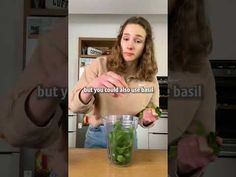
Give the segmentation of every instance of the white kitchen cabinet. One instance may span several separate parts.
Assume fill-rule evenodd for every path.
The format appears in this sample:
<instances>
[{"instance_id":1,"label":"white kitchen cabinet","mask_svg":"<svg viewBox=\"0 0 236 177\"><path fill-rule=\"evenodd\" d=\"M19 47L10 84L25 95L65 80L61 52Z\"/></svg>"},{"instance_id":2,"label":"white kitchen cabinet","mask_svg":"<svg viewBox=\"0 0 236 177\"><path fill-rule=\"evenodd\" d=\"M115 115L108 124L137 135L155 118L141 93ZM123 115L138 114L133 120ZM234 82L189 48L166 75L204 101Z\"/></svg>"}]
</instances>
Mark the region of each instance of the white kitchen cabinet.
<instances>
[{"instance_id":1,"label":"white kitchen cabinet","mask_svg":"<svg viewBox=\"0 0 236 177\"><path fill-rule=\"evenodd\" d=\"M76 146L76 132L69 132L68 135L68 144L69 148L75 148Z\"/></svg>"},{"instance_id":2,"label":"white kitchen cabinet","mask_svg":"<svg viewBox=\"0 0 236 177\"><path fill-rule=\"evenodd\" d=\"M76 145L76 137L77 121L77 115L75 114L69 114L68 119L68 147L70 148L74 148Z\"/></svg>"},{"instance_id":3,"label":"white kitchen cabinet","mask_svg":"<svg viewBox=\"0 0 236 177\"><path fill-rule=\"evenodd\" d=\"M0 171L0 176L3 177L19 177L19 170L20 154L18 153L9 153L1 154L0 152L0 162L1 166Z\"/></svg>"},{"instance_id":4,"label":"white kitchen cabinet","mask_svg":"<svg viewBox=\"0 0 236 177\"><path fill-rule=\"evenodd\" d=\"M142 128L139 124L136 133L137 131L137 148L140 149L148 149L148 129Z\"/></svg>"},{"instance_id":5,"label":"white kitchen cabinet","mask_svg":"<svg viewBox=\"0 0 236 177\"><path fill-rule=\"evenodd\" d=\"M159 118L153 127L149 128L149 136L148 134L149 141L148 139L149 145L149 149L167 149L168 147L168 118Z\"/></svg>"},{"instance_id":6,"label":"white kitchen cabinet","mask_svg":"<svg viewBox=\"0 0 236 177\"><path fill-rule=\"evenodd\" d=\"M20 149L18 148L16 148L10 145L6 142L5 141L0 139L0 177L19 177L19 173L20 159Z\"/></svg>"},{"instance_id":7,"label":"white kitchen cabinet","mask_svg":"<svg viewBox=\"0 0 236 177\"><path fill-rule=\"evenodd\" d=\"M149 132L160 133L168 133L168 119L166 118L159 118L156 122L154 126L150 128L149 127Z\"/></svg>"},{"instance_id":8,"label":"white kitchen cabinet","mask_svg":"<svg viewBox=\"0 0 236 177\"><path fill-rule=\"evenodd\" d=\"M168 136L167 134L163 134L149 133L148 137L149 139L149 149L160 149L164 150L165 148L165 151L168 147Z\"/></svg>"},{"instance_id":9,"label":"white kitchen cabinet","mask_svg":"<svg viewBox=\"0 0 236 177\"><path fill-rule=\"evenodd\" d=\"M77 115L69 115L68 120L68 129L69 133L71 131L76 131L77 123Z\"/></svg>"},{"instance_id":10,"label":"white kitchen cabinet","mask_svg":"<svg viewBox=\"0 0 236 177\"><path fill-rule=\"evenodd\" d=\"M100 0L89 0L91 1L85 0L70 0L69 7L69 14L167 14L167 0L147 0L143 1L137 0L121 0L117 1L113 0L114 1Z\"/></svg>"},{"instance_id":11,"label":"white kitchen cabinet","mask_svg":"<svg viewBox=\"0 0 236 177\"><path fill-rule=\"evenodd\" d=\"M137 129L137 148L140 149L167 149L168 147L168 118L160 118L155 124L153 127L149 128L143 128L139 125Z\"/></svg>"}]
</instances>

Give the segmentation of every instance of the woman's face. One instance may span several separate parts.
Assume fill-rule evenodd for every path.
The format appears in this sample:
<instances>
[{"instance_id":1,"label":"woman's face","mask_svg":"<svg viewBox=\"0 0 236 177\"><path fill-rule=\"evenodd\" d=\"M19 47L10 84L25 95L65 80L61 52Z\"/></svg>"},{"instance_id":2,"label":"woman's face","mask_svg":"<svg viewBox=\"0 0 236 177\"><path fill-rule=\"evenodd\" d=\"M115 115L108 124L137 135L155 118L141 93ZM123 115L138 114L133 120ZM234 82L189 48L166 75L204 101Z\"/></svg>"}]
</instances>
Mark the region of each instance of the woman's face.
<instances>
[{"instance_id":1,"label":"woman's face","mask_svg":"<svg viewBox=\"0 0 236 177\"><path fill-rule=\"evenodd\" d=\"M143 27L137 24L127 24L123 32L123 34L121 40L122 55L125 61L130 62L134 61L140 57L142 55L145 44L146 34L146 32Z\"/></svg>"}]
</instances>

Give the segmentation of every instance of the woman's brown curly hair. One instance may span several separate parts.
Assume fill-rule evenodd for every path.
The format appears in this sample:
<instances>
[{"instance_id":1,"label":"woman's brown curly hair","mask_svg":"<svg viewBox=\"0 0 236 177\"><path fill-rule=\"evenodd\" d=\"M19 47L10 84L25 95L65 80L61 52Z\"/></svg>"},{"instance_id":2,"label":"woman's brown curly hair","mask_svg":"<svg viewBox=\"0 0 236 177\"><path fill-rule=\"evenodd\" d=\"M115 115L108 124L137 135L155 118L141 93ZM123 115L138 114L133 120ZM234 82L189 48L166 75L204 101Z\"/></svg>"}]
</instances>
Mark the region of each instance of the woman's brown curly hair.
<instances>
[{"instance_id":1,"label":"woman's brown curly hair","mask_svg":"<svg viewBox=\"0 0 236 177\"><path fill-rule=\"evenodd\" d=\"M125 27L129 24L137 24L143 27L146 32L146 35L145 46L143 50L143 54L141 56L138 60L137 70L136 75L139 80L144 81L152 81L154 78L156 74L157 70L157 65L155 60L154 51L154 46L152 36L152 31L151 26L147 20L142 17L135 17L128 18L125 22L120 28L119 34L118 34L116 43L113 50L112 55L108 57L107 66L108 70L111 71L115 72L119 74L125 74L127 70L127 66L124 59L123 59L121 47L121 40Z\"/></svg>"},{"instance_id":2,"label":"woman's brown curly hair","mask_svg":"<svg viewBox=\"0 0 236 177\"><path fill-rule=\"evenodd\" d=\"M169 14L169 30L168 34L169 38L168 47L168 66L170 71L174 71L179 70L193 72L199 72L204 61L206 61L206 58L210 53L212 49L212 38L210 29L205 15L204 2L203 0L176 0L176 1L172 10Z\"/></svg>"}]
</instances>

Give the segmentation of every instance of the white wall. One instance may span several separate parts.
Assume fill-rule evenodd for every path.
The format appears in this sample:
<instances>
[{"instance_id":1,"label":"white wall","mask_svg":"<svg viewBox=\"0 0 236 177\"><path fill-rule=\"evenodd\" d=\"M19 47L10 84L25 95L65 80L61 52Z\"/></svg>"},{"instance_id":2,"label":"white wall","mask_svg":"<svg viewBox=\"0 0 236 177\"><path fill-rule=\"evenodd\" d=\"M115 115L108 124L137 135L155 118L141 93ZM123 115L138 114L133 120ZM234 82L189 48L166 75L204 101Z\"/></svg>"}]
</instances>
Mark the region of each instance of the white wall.
<instances>
[{"instance_id":1,"label":"white wall","mask_svg":"<svg viewBox=\"0 0 236 177\"><path fill-rule=\"evenodd\" d=\"M69 14L138 14L167 14L167 4L168 0L70 0L69 3Z\"/></svg>"},{"instance_id":2,"label":"white wall","mask_svg":"<svg viewBox=\"0 0 236 177\"><path fill-rule=\"evenodd\" d=\"M20 74L22 70L23 62L23 54L22 56L23 48L23 0L18 1L12 0L5 1L1 1L0 12L0 19L1 23L0 34L0 51L1 55L0 64L0 78L1 82L0 87L0 97L5 95L9 90L9 89L13 87Z\"/></svg>"},{"instance_id":3,"label":"white wall","mask_svg":"<svg viewBox=\"0 0 236 177\"><path fill-rule=\"evenodd\" d=\"M79 37L116 37L120 26L125 20L132 15L106 15L98 14L96 15L69 15L69 90L72 88L77 80L78 72L78 41ZM157 61L159 70L158 76L167 76L168 70L167 62L168 64L167 55L167 15L141 15L144 17L151 23L153 30L154 35L155 51Z\"/></svg>"},{"instance_id":4,"label":"white wall","mask_svg":"<svg viewBox=\"0 0 236 177\"><path fill-rule=\"evenodd\" d=\"M213 39L213 50L210 59L232 60L236 60L236 34L235 36L236 28L236 23L235 21L236 13L235 9L236 5L236 1L234 0L207 0L207 9L207 13L209 16Z\"/></svg>"}]
</instances>

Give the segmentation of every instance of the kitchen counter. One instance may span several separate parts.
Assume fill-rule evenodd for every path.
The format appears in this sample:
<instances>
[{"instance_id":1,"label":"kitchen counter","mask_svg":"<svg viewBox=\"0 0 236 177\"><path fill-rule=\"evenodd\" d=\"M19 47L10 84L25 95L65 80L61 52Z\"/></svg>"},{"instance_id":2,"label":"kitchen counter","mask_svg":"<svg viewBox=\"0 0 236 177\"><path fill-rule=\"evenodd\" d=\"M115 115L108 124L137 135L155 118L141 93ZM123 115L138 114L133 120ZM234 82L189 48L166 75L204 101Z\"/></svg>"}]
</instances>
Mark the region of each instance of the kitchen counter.
<instances>
[{"instance_id":1,"label":"kitchen counter","mask_svg":"<svg viewBox=\"0 0 236 177\"><path fill-rule=\"evenodd\" d=\"M97 149L75 148L69 148L69 177L167 177L167 150L143 150L139 149L134 152L134 156L133 161L130 165L126 167L122 167L112 164L107 157L107 149Z\"/></svg>"}]
</instances>

